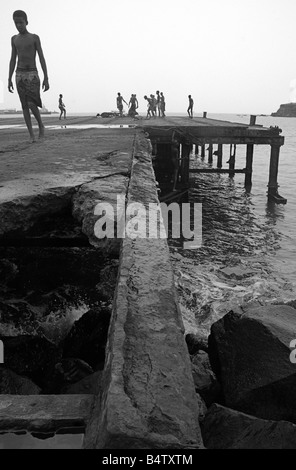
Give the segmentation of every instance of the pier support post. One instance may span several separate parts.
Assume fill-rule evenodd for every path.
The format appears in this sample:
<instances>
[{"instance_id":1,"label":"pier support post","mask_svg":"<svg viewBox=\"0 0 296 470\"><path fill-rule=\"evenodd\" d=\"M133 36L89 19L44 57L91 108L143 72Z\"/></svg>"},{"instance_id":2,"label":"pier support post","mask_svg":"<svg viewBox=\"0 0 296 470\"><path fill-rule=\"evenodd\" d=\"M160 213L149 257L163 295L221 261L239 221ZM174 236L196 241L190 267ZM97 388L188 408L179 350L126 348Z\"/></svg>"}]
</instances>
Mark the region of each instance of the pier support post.
<instances>
[{"instance_id":1,"label":"pier support post","mask_svg":"<svg viewBox=\"0 0 296 470\"><path fill-rule=\"evenodd\" d=\"M204 143L201 147L201 159L204 159L205 157L205 147Z\"/></svg>"},{"instance_id":2,"label":"pier support post","mask_svg":"<svg viewBox=\"0 0 296 470\"><path fill-rule=\"evenodd\" d=\"M207 118L207 112L203 112L203 118Z\"/></svg>"},{"instance_id":3,"label":"pier support post","mask_svg":"<svg viewBox=\"0 0 296 470\"><path fill-rule=\"evenodd\" d=\"M254 148L254 144L247 144L246 163L245 183L245 188L249 188L250 189L252 185L252 176L253 158Z\"/></svg>"},{"instance_id":4,"label":"pier support post","mask_svg":"<svg viewBox=\"0 0 296 470\"><path fill-rule=\"evenodd\" d=\"M236 144L234 144L234 151L233 148L233 144L231 144L230 147L230 157L228 162L229 164L229 177L233 178L235 174L234 172L235 166L236 148Z\"/></svg>"},{"instance_id":5,"label":"pier support post","mask_svg":"<svg viewBox=\"0 0 296 470\"><path fill-rule=\"evenodd\" d=\"M196 143L195 145L195 155L198 156L199 154L199 147Z\"/></svg>"},{"instance_id":6,"label":"pier support post","mask_svg":"<svg viewBox=\"0 0 296 470\"><path fill-rule=\"evenodd\" d=\"M181 180L182 186L188 187L189 183L189 168L190 160L191 144L185 143L183 145L182 143L181 163Z\"/></svg>"},{"instance_id":7,"label":"pier support post","mask_svg":"<svg viewBox=\"0 0 296 470\"><path fill-rule=\"evenodd\" d=\"M268 194L268 199L278 203L286 204L287 200L278 194L278 181L277 183L279 161L280 147L282 147L278 144L271 144L270 162L269 171Z\"/></svg>"},{"instance_id":8,"label":"pier support post","mask_svg":"<svg viewBox=\"0 0 296 470\"><path fill-rule=\"evenodd\" d=\"M211 164L212 164L213 160L213 145L211 144L209 144L208 151L208 163Z\"/></svg>"},{"instance_id":9,"label":"pier support post","mask_svg":"<svg viewBox=\"0 0 296 470\"><path fill-rule=\"evenodd\" d=\"M254 115L250 115L250 125L253 126L256 124L256 117L258 116Z\"/></svg>"},{"instance_id":10,"label":"pier support post","mask_svg":"<svg viewBox=\"0 0 296 470\"><path fill-rule=\"evenodd\" d=\"M217 161L217 168L222 168L223 149L223 145L222 144L218 144L218 148Z\"/></svg>"}]
</instances>

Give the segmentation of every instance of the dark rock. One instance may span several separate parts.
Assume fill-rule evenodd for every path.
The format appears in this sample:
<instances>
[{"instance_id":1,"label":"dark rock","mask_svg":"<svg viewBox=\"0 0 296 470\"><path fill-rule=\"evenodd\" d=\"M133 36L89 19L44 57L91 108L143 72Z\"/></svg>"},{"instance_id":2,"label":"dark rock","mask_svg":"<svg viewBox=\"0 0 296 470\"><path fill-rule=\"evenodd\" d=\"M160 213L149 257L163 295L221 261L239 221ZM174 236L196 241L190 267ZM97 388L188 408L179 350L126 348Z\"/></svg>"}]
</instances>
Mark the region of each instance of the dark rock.
<instances>
[{"instance_id":1,"label":"dark rock","mask_svg":"<svg viewBox=\"0 0 296 470\"><path fill-rule=\"evenodd\" d=\"M5 353L5 366L17 374L26 376L30 378L39 385L41 385L43 377L46 371L54 366L61 357L61 351L52 343L45 338L27 335L23 335L16 337L5 337L1 336L0 339L3 341Z\"/></svg>"},{"instance_id":2,"label":"dark rock","mask_svg":"<svg viewBox=\"0 0 296 470\"><path fill-rule=\"evenodd\" d=\"M14 255L18 257L18 267L19 271L14 286L25 294L33 290L38 291L49 292L59 288L64 285L83 286L87 287L94 286L99 282L100 270L105 265L105 257L99 251L92 248L78 248L74 247L70 248L54 247L47 248L43 247L25 247L16 251Z\"/></svg>"},{"instance_id":3,"label":"dark rock","mask_svg":"<svg viewBox=\"0 0 296 470\"><path fill-rule=\"evenodd\" d=\"M196 393L198 404L199 411L199 415L198 419L200 424L204 419L206 415L207 411L207 407L204 400L203 399L198 393Z\"/></svg>"},{"instance_id":4,"label":"dark rock","mask_svg":"<svg viewBox=\"0 0 296 470\"><path fill-rule=\"evenodd\" d=\"M225 404L230 407L265 419L286 420L296 422L296 367L290 360L290 341L296 337L296 316L294 308L283 305L269 305L262 307L258 307L237 311L231 311L220 320L212 325L209 340L209 355L212 367L222 386Z\"/></svg>"},{"instance_id":5,"label":"dark rock","mask_svg":"<svg viewBox=\"0 0 296 470\"><path fill-rule=\"evenodd\" d=\"M11 395L9 394L24 395L32 395L39 394L41 389L34 383L29 379L25 377L19 375L10 370L0 366L0 394L6 394Z\"/></svg>"},{"instance_id":6,"label":"dark rock","mask_svg":"<svg viewBox=\"0 0 296 470\"><path fill-rule=\"evenodd\" d=\"M0 318L3 323L12 323L17 326L18 325L31 320L34 320L34 313L31 308L31 307L27 302L19 300L19 301L0 301Z\"/></svg>"},{"instance_id":7,"label":"dark rock","mask_svg":"<svg viewBox=\"0 0 296 470\"><path fill-rule=\"evenodd\" d=\"M247 269L242 266L236 266L234 267L229 267L225 268L220 271L222 274L228 278L233 278L235 279L240 280L251 275L254 275L254 271L252 270Z\"/></svg>"},{"instance_id":8,"label":"dark rock","mask_svg":"<svg viewBox=\"0 0 296 470\"><path fill-rule=\"evenodd\" d=\"M64 386L61 390L63 394L97 394L100 392L102 384L102 379L103 371L98 371L87 376L81 380L74 384Z\"/></svg>"},{"instance_id":9,"label":"dark rock","mask_svg":"<svg viewBox=\"0 0 296 470\"><path fill-rule=\"evenodd\" d=\"M112 301L113 299L116 286L119 261L117 260L112 260L109 264L101 270L100 275L100 282L96 285L96 289L98 293L101 297L107 301Z\"/></svg>"},{"instance_id":10,"label":"dark rock","mask_svg":"<svg viewBox=\"0 0 296 470\"><path fill-rule=\"evenodd\" d=\"M296 449L296 426L290 422L284 421L272 421L260 419L222 406L214 403L208 410L201 424L202 435L205 447L209 449Z\"/></svg>"},{"instance_id":11,"label":"dark rock","mask_svg":"<svg viewBox=\"0 0 296 470\"><path fill-rule=\"evenodd\" d=\"M188 349L188 351L190 355L194 355L201 350L208 352L208 338L201 335L190 333L188 334L187 334L185 338Z\"/></svg>"},{"instance_id":12,"label":"dark rock","mask_svg":"<svg viewBox=\"0 0 296 470\"><path fill-rule=\"evenodd\" d=\"M208 354L201 350L199 353L191 357L192 365L192 372L194 381L195 389L205 402L206 406L210 406L214 401L219 401L221 394L221 388L217 380L215 375L212 370L208 356Z\"/></svg>"},{"instance_id":13,"label":"dark rock","mask_svg":"<svg viewBox=\"0 0 296 470\"><path fill-rule=\"evenodd\" d=\"M7 259L0 259L0 284L5 285L9 284L10 282L14 280L18 273L18 268L16 264Z\"/></svg>"},{"instance_id":14,"label":"dark rock","mask_svg":"<svg viewBox=\"0 0 296 470\"><path fill-rule=\"evenodd\" d=\"M78 320L74 324L63 342L63 354L64 358L79 358L86 362L96 370L103 367L104 363L108 329L110 320L110 311L107 309L101 309L92 309L87 312Z\"/></svg>"},{"instance_id":15,"label":"dark rock","mask_svg":"<svg viewBox=\"0 0 296 470\"><path fill-rule=\"evenodd\" d=\"M90 375L94 372L91 366L84 361L80 359L76 358L68 358L66 359L61 359L54 367L49 370L44 381L44 386L42 390L42 394L51 394L68 393L64 391L70 384L74 384L77 382L79 382Z\"/></svg>"}]
</instances>

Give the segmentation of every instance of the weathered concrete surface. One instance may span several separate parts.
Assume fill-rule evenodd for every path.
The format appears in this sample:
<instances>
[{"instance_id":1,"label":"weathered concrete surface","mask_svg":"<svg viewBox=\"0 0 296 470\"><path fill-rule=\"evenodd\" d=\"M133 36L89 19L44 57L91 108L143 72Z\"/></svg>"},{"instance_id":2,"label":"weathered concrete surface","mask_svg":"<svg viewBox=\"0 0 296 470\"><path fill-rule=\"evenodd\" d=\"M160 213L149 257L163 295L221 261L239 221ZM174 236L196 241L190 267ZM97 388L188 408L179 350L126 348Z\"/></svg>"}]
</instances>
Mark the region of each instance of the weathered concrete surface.
<instances>
[{"instance_id":1,"label":"weathered concrete surface","mask_svg":"<svg viewBox=\"0 0 296 470\"><path fill-rule=\"evenodd\" d=\"M184 329L175 292L173 274L166 239L127 238L123 239L119 269L119 275L107 348L107 359L105 368L102 400L99 399L86 432L84 448L112 448L116 449L139 448L143 449L172 448L203 448L198 420L199 416L198 400L194 387L189 356L184 338ZM146 207L148 202L158 202L154 182L154 175L146 140L139 140L135 149L131 179L128 195L128 203L141 201Z\"/></svg>"},{"instance_id":2,"label":"weathered concrete surface","mask_svg":"<svg viewBox=\"0 0 296 470\"><path fill-rule=\"evenodd\" d=\"M0 149L1 156L0 167L0 236L8 232L19 230L26 231L43 215L56 213L71 204L73 196L80 190L85 198L91 198L96 199L91 201L86 199L78 212L79 194L76 199L75 212L81 220L86 219L90 216L88 212L93 210L94 205L100 201L99 197L108 202L108 194L117 191L126 191L130 172L133 143L135 130L131 129L90 129L86 130L63 130L56 132L48 132L45 140L32 145L17 140L14 144L10 144L5 140L1 142ZM83 184L95 182L96 194L93 189L83 191ZM90 226L85 220L84 225Z\"/></svg>"},{"instance_id":3,"label":"weathered concrete surface","mask_svg":"<svg viewBox=\"0 0 296 470\"><path fill-rule=\"evenodd\" d=\"M26 430L32 432L53 432L62 428L70 428L85 427L93 407L94 395L50 395L26 396L1 395L0 406L0 432Z\"/></svg>"},{"instance_id":4,"label":"weathered concrete surface","mask_svg":"<svg viewBox=\"0 0 296 470\"><path fill-rule=\"evenodd\" d=\"M107 203L114 207L114 215L116 216L117 197L122 196L124 205L129 180L128 178L120 175L112 176L106 179L98 180L93 182L84 184L73 197L73 215L82 225L82 230L85 235L87 235L89 242L94 246L110 251L119 251L121 240L116 237L116 225L113 238L100 238L96 235L95 226L99 217L95 213L96 206L100 203ZM113 222L111 227L114 227Z\"/></svg>"},{"instance_id":5,"label":"weathered concrete surface","mask_svg":"<svg viewBox=\"0 0 296 470\"><path fill-rule=\"evenodd\" d=\"M222 406L214 403L208 410L201 426L205 446L209 449L296 449L296 425L286 421L272 421L260 419Z\"/></svg>"},{"instance_id":6,"label":"weathered concrete surface","mask_svg":"<svg viewBox=\"0 0 296 470\"><path fill-rule=\"evenodd\" d=\"M291 362L290 357L291 352L290 343L296 336L296 310L290 306L282 305L267 305L232 311L212 325L209 340L209 355L212 367L221 383L226 405L230 407L264 419L286 420L296 423L296 371L295 364Z\"/></svg>"}]
</instances>

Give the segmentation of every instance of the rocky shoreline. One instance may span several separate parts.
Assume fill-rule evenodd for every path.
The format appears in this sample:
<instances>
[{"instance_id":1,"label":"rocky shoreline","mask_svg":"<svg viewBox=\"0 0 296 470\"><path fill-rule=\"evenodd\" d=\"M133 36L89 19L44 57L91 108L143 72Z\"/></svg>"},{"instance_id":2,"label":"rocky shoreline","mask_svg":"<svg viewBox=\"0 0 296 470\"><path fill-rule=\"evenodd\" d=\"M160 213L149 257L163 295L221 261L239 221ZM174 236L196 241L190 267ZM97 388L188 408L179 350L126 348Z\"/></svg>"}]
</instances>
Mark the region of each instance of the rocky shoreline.
<instances>
[{"instance_id":1,"label":"rocky shoreline","mask_svg":"<svg viewBox=\"0 0 296 470\"><path fill-rule=\"evenodd\" d=\"M0 252L1 257L0 266L1 291L0 302L0 339L5 346L5 365L0 365L0 393L22 395L71 393L93 393L92 385L96 385L97 372L104 368L105 349L118 267L118 260L105 258L104 262L101 254L94 248L40 248L36 247L8 248L1 247ZM94 381L88 378L93 373ZM76 384L82 380L81 386ZM73 391L71 387L75 384Z\"/></svg>"},{"instance_id":2,"label":"rocky shoreline","mask_svg":"<svg viewBox=\"0 0 296 470\"><path fill-rule=\"evenodd\" d=\"M199 396L200 408L200 426L205 447L209 449L295 449L296 445L296 365L293 361L293 351L290 345L292 340L296 338L296 318L295 301L282 305L262 305L256 302L248 307L232 310L212 325L208 341L193 334L185 336L191 360L195 389Z\"/></svg>"}]
</instances>

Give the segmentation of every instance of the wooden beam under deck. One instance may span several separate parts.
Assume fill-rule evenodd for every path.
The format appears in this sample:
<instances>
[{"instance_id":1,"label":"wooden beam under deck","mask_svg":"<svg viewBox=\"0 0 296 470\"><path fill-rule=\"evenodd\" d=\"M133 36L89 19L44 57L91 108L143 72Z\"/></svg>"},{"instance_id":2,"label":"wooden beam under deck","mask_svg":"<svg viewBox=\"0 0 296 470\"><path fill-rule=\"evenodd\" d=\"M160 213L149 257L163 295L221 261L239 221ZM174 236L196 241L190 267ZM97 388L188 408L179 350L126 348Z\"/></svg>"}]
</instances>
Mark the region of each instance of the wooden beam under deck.
<instances>
[{"instance_id":1,"label":"wooden beam under deck","mask_svg":"<svg viewBox=\"0 0 296 470\"><path fill-rule=\"evenodd\" d=\"M218 168L194 168L190 169L189 168L189 173L230 173L247 173L247 170L245 169L234 169L234 170Z\"/></svg>"}]
</instances>

